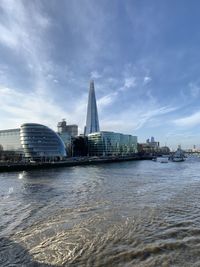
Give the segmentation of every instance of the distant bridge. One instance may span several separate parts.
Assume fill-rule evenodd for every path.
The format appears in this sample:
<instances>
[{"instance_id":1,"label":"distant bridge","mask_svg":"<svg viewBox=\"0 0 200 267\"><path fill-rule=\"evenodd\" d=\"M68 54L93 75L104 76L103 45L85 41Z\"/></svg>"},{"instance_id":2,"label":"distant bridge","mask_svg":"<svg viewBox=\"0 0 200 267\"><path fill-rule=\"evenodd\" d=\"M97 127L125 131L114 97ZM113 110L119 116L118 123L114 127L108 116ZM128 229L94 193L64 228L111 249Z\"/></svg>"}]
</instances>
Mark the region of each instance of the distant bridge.
<instances>
[{"instance_id":1,"label":"distant bridge","mask_svg":"<svg viewBox=\"0 0 200 267\"><path fill-rule=\"evenodd\" d=\"M200 155L200 151L198 152L183 152L187 155L195 155L199 156Z\"/></svg>"}]
</instances>

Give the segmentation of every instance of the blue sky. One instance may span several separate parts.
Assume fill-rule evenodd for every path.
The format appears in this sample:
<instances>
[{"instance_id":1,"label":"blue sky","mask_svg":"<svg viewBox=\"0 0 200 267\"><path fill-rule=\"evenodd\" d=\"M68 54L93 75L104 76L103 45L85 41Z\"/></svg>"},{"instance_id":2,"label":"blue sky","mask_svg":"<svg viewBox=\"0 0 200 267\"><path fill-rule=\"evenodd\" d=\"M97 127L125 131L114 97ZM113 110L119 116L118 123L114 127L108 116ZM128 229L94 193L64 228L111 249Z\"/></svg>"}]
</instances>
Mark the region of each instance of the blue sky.
<instances>
[{"instance_id":1,"label":"blue sky","mask_svg":"<svg viewBox=\"0 0 200 267\"><path fill-rule=\"evenodd\" d=\"M200 32L199 28L200 22L199 10L200 4L198 0L185 1L179 0L128 0L124 1L118 0L40 0L32 1L0 0L0 97L1 101L0 110L0 129L14 128L25 122L35 122L44 124L56 130L56 123L64 118L70 123L78 124L81 133L85 124L89 81L94 78L101 130L109 130L137 135L140 143L153 136L163 144L175 147L179 144L186 148L195 144L200 147Z\"/></svg>"}]
</instances>

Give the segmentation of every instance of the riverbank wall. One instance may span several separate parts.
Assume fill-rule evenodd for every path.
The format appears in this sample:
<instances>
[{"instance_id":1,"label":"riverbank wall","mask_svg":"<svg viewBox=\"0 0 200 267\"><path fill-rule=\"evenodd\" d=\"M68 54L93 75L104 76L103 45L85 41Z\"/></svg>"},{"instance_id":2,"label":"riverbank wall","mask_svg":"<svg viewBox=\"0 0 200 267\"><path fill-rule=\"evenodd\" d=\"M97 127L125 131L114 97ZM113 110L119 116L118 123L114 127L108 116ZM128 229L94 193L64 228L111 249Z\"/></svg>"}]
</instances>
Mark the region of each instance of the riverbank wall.
<instances>
[{"instance_id":1,"label":"riverbank wall","mask_svg":"<svg viewBox=\"0 0 200 267\"><path fill-rule=\"evenodd\" d=\"M108 163L114 163L126 161L143 160L151 160L153 156L132 156L128 157L116 157L96 158L72 158L65 160L67 161L51 162L37 162L33 163L29 162L7 163L1 163L0 166L0 174L1 172L20 171L24 171L38 169L48 169L53 168L70 167L75 166L90 165L94 165Z\"/></svg>"}]
</instances>

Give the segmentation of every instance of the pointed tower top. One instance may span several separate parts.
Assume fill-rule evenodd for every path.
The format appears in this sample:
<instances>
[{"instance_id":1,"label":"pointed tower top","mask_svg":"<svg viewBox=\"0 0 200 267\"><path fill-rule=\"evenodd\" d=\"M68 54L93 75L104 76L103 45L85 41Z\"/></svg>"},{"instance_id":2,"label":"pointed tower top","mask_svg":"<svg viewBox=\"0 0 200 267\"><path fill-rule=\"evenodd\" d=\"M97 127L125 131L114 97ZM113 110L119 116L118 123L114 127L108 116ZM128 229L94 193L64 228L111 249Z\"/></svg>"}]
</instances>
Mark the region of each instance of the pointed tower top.
<instances>
[{"instance_id":1,"label":"pointed tower top","mask_svg":"<svg viewBox=\"0 0 200 267\"><path fill-rule=\"evenodd\" d=\"M94 82L92 79L90 82L90 87L88 101L87 113L87 117L85 131L85 135L87 135L94 132L98 132L100 131L99 126L98 113L97 109L95 93Z\"/></svg>"}]
</instances>

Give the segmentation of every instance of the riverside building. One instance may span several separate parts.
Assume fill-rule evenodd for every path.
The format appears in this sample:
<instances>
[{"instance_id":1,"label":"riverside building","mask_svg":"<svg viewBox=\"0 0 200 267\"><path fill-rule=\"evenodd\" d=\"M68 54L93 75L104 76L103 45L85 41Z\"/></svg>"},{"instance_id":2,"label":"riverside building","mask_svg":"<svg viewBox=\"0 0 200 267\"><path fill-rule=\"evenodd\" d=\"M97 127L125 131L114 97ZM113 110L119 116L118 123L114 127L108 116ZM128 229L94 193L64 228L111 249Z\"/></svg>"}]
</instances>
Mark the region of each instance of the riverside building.
<instances>
[{"instance_id":1,"label":"riverside building","mask_svg":"<svg viewBox=\"0 0 200 267\"><path fill-rule=\"evenodd\" d=\"M66 153L65 146L61 138L51 129L46 126L34 123L26 123L28 124L23 124L20 128L20 139L24 153L26 158L36 159L53 160L60 160L65 157L66 157Z\"/></svg>"},{"instance_id":2,"label":"riverside building","mask_svg":"<svg viewBox=\"0 0 200 267\"><path fill-rule=\"evenodd\" d=\"M67 125L67 123L65 119L64 119L60 122L58 122L57 127L58 132L59 134L66 133L70 136L74 137L78 135L78 125L74 124L70 125Z\"/></svg>"},{"instance_id":3,"label":"riverside building","mask_svg":"<svg viewBox=\"0 0 200 267\"><path fill-rule=\"evenodd\" d=\"M22 147L20 140L20 129L9 129L7 130L1 130L0 133L0 145L1 145L3 150L6 151L19 151L19 152L23 150Z\"/></svg>"},{"instance_id":4,"label":"riverside building","mask_svg":"<svg viewBox=\"0 0 200 267\"><path fill-rule=\"evenodd\" d=\"M60 122L58 122L57 127L58 134L64 143L67 151L68 151L68 156L73 156L73 144L72 144L74 139L78 136L78 125L74 124L70 125L67 125L66 120L64 119Z\"/></svg>"},{"instance_id":5,"label":"riverside building","mask_svg":"<svg viewBox=\"0 0 200 267\"><path fill-rule=\"evenodd\" d=\"M136 153L137 153L137 136L127 135L119 133L112 132L106 131L101 131L94 133L88 134L88 150L89 156L125 156L132 155Z\"/></svg>"},{"instance_id":6,"label":"riverside building","mask_svg":"<svg viewBox=\"0 0 200 267\"><path fill-rule=\"evenodd\" d=\"M25 158L36 160L59 160L66 157L66 152L64 144L60 137L54 131L47 127L43 125L34 123L28 123L21 125L19 129L4 130L0 131L0 144L4 152L9 151L9 153L12 151L21 154Z\"/></svg>"},{"instance_id":7,"label":"riverside building","mask_svg":"<svg viewBox=\"0 0 200 267\"><path fill-rule=\"evenodd\" d=\"M147 143L142 143L138 144L138 152L141 154L147 154L156 155L169 154L170 152L170 151L169 147L165 146L160 147L160 142L157 141L156 142L154 137L151 137L151 139L147 139L146 142Z\"/></svg>"},{"instance_id":8,"label":"riverside building","mask_svg":"<svg viewBox=\"0 0 200 267\"><path fill-rule=\"evenodd\" d=\"M94 85L94 81L91 81L90 84L87 111L87 116L85 130L84 135L88 137L87 141L88 147L88 156L124 156L131 155L137 153L137 136L128 135L107 131L100 131L98 115Z\"/></svg>"}]
</instances>

